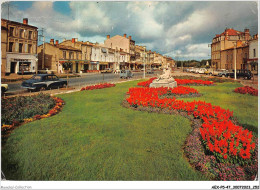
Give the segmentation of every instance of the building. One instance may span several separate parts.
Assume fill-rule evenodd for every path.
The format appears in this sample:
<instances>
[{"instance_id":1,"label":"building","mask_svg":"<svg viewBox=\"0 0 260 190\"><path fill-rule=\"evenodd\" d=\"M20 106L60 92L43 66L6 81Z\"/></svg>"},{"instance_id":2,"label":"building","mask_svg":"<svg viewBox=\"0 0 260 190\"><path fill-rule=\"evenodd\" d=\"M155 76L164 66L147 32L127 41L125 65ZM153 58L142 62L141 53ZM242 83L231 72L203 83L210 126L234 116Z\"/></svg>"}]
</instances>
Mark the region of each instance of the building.
<instances>
[{"instance_id":1,"label":"building","mask_svg":"<svg viewBox=\"0 0 260 190\"><path fill-rule=\"evenodd\" d=\"M66 40L66 39L61 42L60 45L72 47L77 49L81 50L81 56L80 58L81 66L80 70L83 72L88 72L88 70L92 70L91 67L91 56L93 43L87 41L87 42L80 41L79 42L77 38L73 38L70 40Z\"/></svg>"},{"instance_id":2,"label":"building","mask_svg":"<svg viewBox=\"0 0 260 190\"><path fill-rule=\"evenodd\" d=\"M22 23L17 22L4 19L1 19L1 50L2 56L1 71L2 75L7 75L11 73L25 74L30 73L37 73L37 48L38 34L37 27L28 24L28 19L24 18Z\"/></svg>"},{"instance_id":3,"label":"building","mask_svg":"<svg viewBox=\"0 0 260 190\"><path fill-rule=\"evenodd\" d=\"M249 52L249 46L245 43L246 44L242 44L238 43L236 48L230 48L222 51L221 54L222 65L223 63L224 67L221 69L234 70L235 68L235 61L236 63L236 68L237 70L244 69L250 69L248 64L247 63L248 56ZM236 60L235 58L236 55Z\"/></svg>"},{"instance_id":4,"label":"building","mask_svg":"<svg viewBox=\"0 0 260 190\"><path fill-rule=\"evenodd\" d=\"M120 66L121 67L126 67L132 69L136 68L135 59L135 41L131 39L133 38L130 36L127 37L127 36L125 33L124 36L117 35L110 38L110 35L107 35L107 39L104 42L105 47L113 49L117 51L123 52L128 55L124 56L127 58Z\"/></svg>"},{"instance_id":5,"label":"building","mask_svg":"<svg viewBox=\"0 0 260 190\"><path fill-rule=\"evenodd\" d=\"M79 49L69 46L61 45L57 39L54 45L54 39L50 39L50 43L45 43L39 46L37 51L39 60L38 61L39 66L42 70L46 70L47 69L52 71L55 73L64 73L64 68L63 70L62 64L66 62L71 62L72 64L71 69L70 67L70 72L79 73L79 71L84 69L84 62L82 59L82 51Z\"/></svg>"},{"instance_id":6,"label":"building","mask_svg":"<svg viewBox=\"0 0 260 190\"><path fill-rule=\"evenodd\" d=\"M249 56L247 62L249 66L251 71L255 74L258 74L258 34L257 34L255 35L254 35L252 39L249 42Z\"/></svg>"},{"instance_id":7,"label":"building","mask_svg":"<svg viewBox=\"0 0 260 190\"><path fill-rule=\"evenodd\" d=\"M222 51L232 48L234 48L234 44L236 44L238 40L239 41L243 44L249 41L251 38L249 31L249 29L245 29L244 32L238 31L231 28L227 29L223 32L224 33L218 34L213 38L211 46L211 59L212 64L215 69L223 69L226 67L226 63L221 59L223 56L221 56Z\"/></svg>"},{"instance_id":8,"label":"building","mask_svg":"<svg viewBox=\"0 0 260 190\"><path fill-rule=\"evenodd\" d=\"M135 69L139 69L144 67L144 64L147 64L147 55L146 48L147 47L143 46L136 45L135 48Z\"/></svg>"}]
</instances>

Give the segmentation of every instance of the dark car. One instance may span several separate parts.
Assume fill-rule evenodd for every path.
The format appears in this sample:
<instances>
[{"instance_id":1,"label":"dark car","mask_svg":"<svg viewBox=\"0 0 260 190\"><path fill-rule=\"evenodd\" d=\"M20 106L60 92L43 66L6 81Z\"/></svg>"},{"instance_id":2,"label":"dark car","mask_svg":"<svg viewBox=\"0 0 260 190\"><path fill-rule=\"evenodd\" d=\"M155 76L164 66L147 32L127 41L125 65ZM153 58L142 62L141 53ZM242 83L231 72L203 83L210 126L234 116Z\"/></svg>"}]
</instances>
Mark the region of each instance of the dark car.
<instances>
[{"instance_id":1,"label":"dark car","mask_svg":"<svg viewBox=\"0 0 260 190\"><path fill-rule=\"evenodd\" d=\"M30 79L23 82L22 83L21 87L30 90L43 90L48 89L61 88L67 85L67 81L59 79L56 75L52 74L38 74L36 75L35 75Z\"/></svg>"},{"instance_id":2,"label":"dark car","mask_svg":"<svg viewBox=\"0 0 260 190\"><path fill-rule=\"evenodd\" d=\"M236 73L236 77L238 78L242 78L250 80L252 77L253 76L250 70L237 70ZM229 72L225 75L228 77L234 78L234 70L231 71L233 72Z\"/></svg>"}]
</instances>

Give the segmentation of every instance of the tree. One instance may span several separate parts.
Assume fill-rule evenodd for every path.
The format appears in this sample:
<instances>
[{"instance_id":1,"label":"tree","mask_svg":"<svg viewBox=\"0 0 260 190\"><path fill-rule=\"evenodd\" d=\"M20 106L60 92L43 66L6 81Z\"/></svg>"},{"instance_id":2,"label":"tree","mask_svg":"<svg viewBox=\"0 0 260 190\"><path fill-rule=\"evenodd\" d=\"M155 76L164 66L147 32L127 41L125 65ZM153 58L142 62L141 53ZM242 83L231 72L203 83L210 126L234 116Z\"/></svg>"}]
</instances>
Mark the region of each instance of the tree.
<instances>
[{"instance_id":1,"label":"tree","mask_svg":"<svg viewBox=\"0 0 260 190\"><path fill-rule=\"evenodd\" d=\"M72 62L66 62L62 64L63 69L66 71L67 75L67 89L68 87L68 77L69 69L71 68L72 64Z\"/></svg>"}]
</instances>

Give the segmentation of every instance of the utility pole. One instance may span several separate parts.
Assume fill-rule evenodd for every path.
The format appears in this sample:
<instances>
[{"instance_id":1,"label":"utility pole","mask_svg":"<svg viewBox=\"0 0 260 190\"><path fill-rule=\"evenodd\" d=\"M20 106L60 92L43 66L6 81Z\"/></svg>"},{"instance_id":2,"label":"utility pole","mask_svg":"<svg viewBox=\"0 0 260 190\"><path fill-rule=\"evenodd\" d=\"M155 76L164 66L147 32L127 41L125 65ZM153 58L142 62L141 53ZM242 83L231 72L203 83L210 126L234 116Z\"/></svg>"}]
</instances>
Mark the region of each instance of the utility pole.
<instances>
[{"instance_id":1,"label":"utility pole","mask_svg":"<svg viewBox=\"0 0 260 190\"><path fill-rule=\"evenodd\" d=\"M233 42L234 46L234 79L236 80L237 79L236 74L236 42Z\"/></svg>"},{"instance_id":2,"label":"utility pole","mask_svg":"<svg viewBox=\"0 0 260 190\"><path fill-rule=\"evenodd\" d=\"M42 32L41 35L38 36L42 37L43 46L42 49L42 68L41 68L43 71L44 67L44 58L45 44L45 37L43 31L44 33L44 29L43 27L40 31Z\"/></svg>"}]
</instances>

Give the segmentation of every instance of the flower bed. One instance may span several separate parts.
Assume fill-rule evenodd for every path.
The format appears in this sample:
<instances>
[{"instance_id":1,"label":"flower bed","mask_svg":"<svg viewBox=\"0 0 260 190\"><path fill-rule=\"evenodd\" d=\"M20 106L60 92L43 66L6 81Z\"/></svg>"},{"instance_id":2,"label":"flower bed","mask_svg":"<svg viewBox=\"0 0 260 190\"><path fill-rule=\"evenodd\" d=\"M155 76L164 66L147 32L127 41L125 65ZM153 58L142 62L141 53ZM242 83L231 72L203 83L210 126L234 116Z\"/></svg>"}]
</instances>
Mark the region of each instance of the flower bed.
<instances>
[{"instance_id":1,"label":"flower bed","mask_svg":"<svg viewBox=\"0 0 260 190\"><path fill-rule=\"evenodd\" d=\"M46 118L56 114L60 111L65 103L64 102L61 98L55 97L51 97L48 95L43 94L39 94L39 95L34 96L9 98L5 99L2 99L2 109L6 110L8 108L12 111L7 115L14 114L15 116L11 116L9 122L4 119L5 123L2 122L1 131L2 143L5 143L12 130L24 123L33 122L31 121L38 120L44 118ZM11 110L16 110L20 109L20 106L24 106L26 108L31 109L31 111L29 115L24 114L22 119L19 117L17 118L14 117L17 115ZM40 109L37 113L37 110L40 107L36 107L38 103L43 103L49 102L45 99L49 99L50 102L54 101L54 105L50 104L50 105L46 107L50 109L44 111ZM12 109L10 107L10 102L16 102L13 105ZM6 113L2 113L2 118L3 116Z\"/></svg>"},{"instance_id":2,"label":"flower bed","mask_svg":"<svg viewBox=\"0 0 260 190\"><path fill-rule=\"evenodd\" d=\"M178 86L181 85L212 85L215 83L212 81L203 80L189 79L179 79L175 78L175 82L176 81ZM158 78L156 77L152 77L154 78L151 78L147 81L137 83L138 86L149 87L149 86L152 82L154 80Z\"/></svg>"},{"instance_id":3,"label":"flower bed","mask_svg":"<svg viewBox=\"0 0 260 190\"><path fill-rule=\"evenodd\" d=\"M115 84L107 83L103 83L105 84L100 84L96 85L88 86L81 88L81 91L88 90L100 89L112 87L115 87Z\"/></svg>"},{"instance_id":4,"label":"flower bed","mask_svg":"<svg viewBox=\"0 0 260 190\"><path fill-rule=\"evenodd\" d=\"M234 90L234 92L244 94L249 94L254 96L258 96L258 89L252 88L254 87L245 86L243 87L239 87Z\"/></svg>"},{"instance_id":5,"label":"flower bed","mask_svg":"<svg viewBox=\"0 0 260 190\"><path fill-rule=\"evenodd\" d=\"M257 141L255 137L253 137L252 133L240 126L235 125L233 121L233 112L223 109L219 106L213 106L209 103L200 101L186 102L178 100L174 97L170 98L160 98L160 96L168 92L167 89L161 88L130 88L127 93L129 96L126 100L132 108L138 109L141 107L146 107L152 110L157 109L166 110L166 112L174 111L186 113L189 116L193 116L192 119L198 119L203 123L195 130L193 132L187 143L194 143L195 148L201 144L200 150L202 151L189 153L188 157L191 163L196 166L197 169L201 171L206 169L202 167L203 163L199 160L203 159L200 154L201 154L208 159L206 154L213 156L215 161L211 165L207 172L214 176L213 178L225 180L247 179L253 178L257 171ZM224 164L224 168L231 168L228 175L224 176L220 175L223 170L219 167L218 163ZM233 174L238 171L242 172L241 176L237 178L232 178ZM214 168L219 171L221 172L216 172ZM199 158L195 156L199 154ZM198 138L200 143L198 145ZM186 147L190 147L188 144Z\"/></svg>"},{"instance_id":6,"label":"flower bed","mask_svg":"<svg viewBox=\"0 0 260 190\"><path fill-rule=\"evenodd\" d=\"M90 73L99 73L101 71L97 70L88 70L85 72Z\"/></svg>"}]
</instances>

